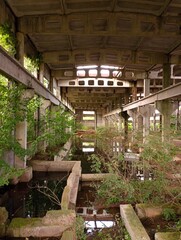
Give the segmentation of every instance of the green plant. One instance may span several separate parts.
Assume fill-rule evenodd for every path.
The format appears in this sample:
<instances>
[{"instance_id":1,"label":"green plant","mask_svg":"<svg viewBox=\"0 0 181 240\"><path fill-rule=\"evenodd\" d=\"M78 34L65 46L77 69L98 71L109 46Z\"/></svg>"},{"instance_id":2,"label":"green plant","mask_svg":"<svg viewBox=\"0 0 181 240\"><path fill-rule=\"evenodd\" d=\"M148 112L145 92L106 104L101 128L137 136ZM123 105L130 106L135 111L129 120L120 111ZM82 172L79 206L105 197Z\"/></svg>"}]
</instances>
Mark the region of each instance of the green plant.
<instances>
[{"instance_id":1,"label":"green plant","mask_svg":"<svg viewBox=\"0 0 181 240\"><path fill-rule=\"evenodd\" d=\"M180 196L179 189L179 184L172 186L173 182L168 179L168 174L171 172L175 172L175 166L172 160L177 151L176 147L171 142L167 141L162 142L160 133L152 133L144 143L140 146L143 150L140 155L140 160L135 162L132 168L137 169L141 169L144 173L145 179L142 181L133 178L129 171L129 164L124 161L123 153L115 154L112 150L114 147L112 143L120 139L115 131L101 128L97 134L98 138L98 146L99 150L89 158L92 162L92 170L99 172L109 172L111 175L104 179L96 188L98 199L99 201L103 201L109 204L123 202L136 203L134 202L147 203L160 203L171 202L177 204ZM139 134L137 138L140 138Z\"/></svg>"},{"instance_id":2,"label":"green plant","mask_svg":"<svg viewBox=\"0 0 181 240\"><path fill-rule=\"evenodd\" d=\"M76 236L78 240L86 240L86 234L84 232L85 225L84 224L84 220L81 216L77 216L76 219L75 229L76 231Z\"/></svg>"},{"instance_id":3,"label":"green plant","mask_svg":"<svg viewBox=\"0 0 181 240\"><path fill-rule=\"evenodd\" d=\"M10 24L8 22L4 23L4 24L0 26L0 45L7 51L12 55L14 56L16 53L16 49L17 41L14 33L13 33L11 24Z\"/></svg>"},{"instance_id":4,"label":"green plant","mask_svg":"<svg viewBox=\"0 0 181 240\"><path fill-rule=\"evenodd\" d=\"M0 186L7 185L9 184L9 180L15 177L18 177L22 175L23 171L23 169L16 169L12 166L11 166L4 161L5 160L0 159Z\"/></svg>"},{"instance_id":5,"label":"green plant","mask_svg":"<svg viewBox=\"0 0 181 240\"><path fill-rule=\"evenodd\" d=\"M24 64L26 69L32 74L36 74L40 67L41 59L42 58L40 54L37 54L37 55L33 57L25 56L24 59Z\"/></svg>"},{"instance_id":6,"label":"green plant","mask_svg":"<svg viewBox=\"0 0 181 240\"><path fill-rule=\"evenodd\" d=\"M97 197L101 200L104 199L104 203L108 205L126 201L128 202L132 202L134 197L135 191L131 183L130 183L125 179L121 178L120 176L115 173L113 174L111 174L104 179L101 183L101 184L96 186Z\"/></svg>"},{"instance_id":7,"label":"green plant","mask_svg":"<svg viewBox=\"0 0 181 240\"><path fill-rule=\"evenodd\" d=\"M2 161L3 171L1 182L2 185L4 181L6 184L9 176L15 173L14 168L9 166L5 163L5 154L10 151L13 151L16 156L23 160L25 156L29 157L34 155L38 150L38 146L42 141L46 141L48 145L48 150L49 154L53 155L57 154L56 146L59 152L61 146L72 136L75 130L74 125L74 118L71 114L60 107L58 107L55 109L50 109L46 111L46 115L41 115L38 122L35 116L39 108L41 108L41 101L40 97L36 96L30 99L23 97L26 89L21 85L14 82L11 82L6 78L0 75L0 160ZM15 136L16 126L23 121L27 121L28 133L28 149L23 148L18 141Z\"/></svg>"},{"instance_id":8,"label":"green plant","mask_svg":"<svg viewBox=\"0 0 181 240\"><path fill-rule=\"evenodd\" d=\"M181 219L179 219L176 224L176 229L179 231L181 231Z\"/></svg>"},{"instance_id":9,"label":"green plant","mask_svg":"<svg viewBox=\"0 0 181 240\"><path fill-rule=\"evenodd\" d=\"M163 218L168 221L169 220L176 220L176 214L175 209L171 208L167 208L169 207L165 208L164 208L162 212Z\"/></svg>"}]
</instances>

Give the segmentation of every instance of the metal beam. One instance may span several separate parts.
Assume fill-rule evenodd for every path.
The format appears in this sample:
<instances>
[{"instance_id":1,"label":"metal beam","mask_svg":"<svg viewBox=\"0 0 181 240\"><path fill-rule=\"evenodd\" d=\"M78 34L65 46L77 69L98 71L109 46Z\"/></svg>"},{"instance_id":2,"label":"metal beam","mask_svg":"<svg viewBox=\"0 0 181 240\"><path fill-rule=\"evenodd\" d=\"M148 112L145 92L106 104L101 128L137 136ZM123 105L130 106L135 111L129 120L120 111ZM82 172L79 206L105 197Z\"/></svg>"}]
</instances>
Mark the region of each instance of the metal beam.
<instances>
[{"instance_id":1,"label":"metal beam","mask_svg":"<svg viewBox=\"0 0 181 240\"><path fill-rule=\"evenodd\" d=\"M41 83L23 67L21 65L18 61L13 58L1 47L0 48L0 73L16 81L21 83L29 88L30 88L34 89L35 93L49 100L54 104L56 105L60 105L61 104L58 98L57 98Z\"/></svg>"},{"instance_id":2,"label":"metal beam","mask_svg":"<svg viewBox=\"0 0 181 240\"><path fill-rule=\"evenodd\" d=\"M142 100L135 101L124 106L122 110L123 111L131 110L132 109L147 105L147 104L151 104L157 101L159 101L176 97L181 97L181 83L178 83L178 84L171 86L160 91L147 97L140 99Z\"/></svg>"},{"instance_id":3,"label":"metal beam","mask_svg":"<svg viewBox=\"0 0 181 240\"><path fill-rule=\"evenodd\" d=\"M146 14L117 12L112 13L108 12L107 13L99 12L90 12L88 13L74 13L70 15L58 15L24 16L19 19L19 28L18 30L27 34L41 33L48 34L83 35L88 35L115 36L136 36L149 37L155 35L165 37L180 36L180 25L181 17L171 16L165 16L157 17L150 14ZM142 29L143 24L147 30L151 25L151 29L148 31ZM171 31L174 27L175 31Z\"/></svg>"}]
</instances>

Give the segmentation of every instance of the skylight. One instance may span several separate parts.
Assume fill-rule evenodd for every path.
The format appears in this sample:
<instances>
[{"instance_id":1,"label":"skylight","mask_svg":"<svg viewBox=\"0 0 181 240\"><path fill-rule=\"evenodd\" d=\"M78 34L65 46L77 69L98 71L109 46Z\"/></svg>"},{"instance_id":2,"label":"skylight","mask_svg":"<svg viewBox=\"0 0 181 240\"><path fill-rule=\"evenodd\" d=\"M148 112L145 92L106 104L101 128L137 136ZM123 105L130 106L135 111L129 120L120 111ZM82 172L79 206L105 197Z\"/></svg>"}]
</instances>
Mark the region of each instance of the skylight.
<instances>
[{"instance_id":1,"label":"skylight","mask_svg":"<svg viewBox=\"0 0 181 240\"><path fill-rule=\"evenodd\" d=\"M75 68L80 69L93 69L99 67L96 65L87 65L85 66L78 66Z\"/></svg>"}]
</instances>

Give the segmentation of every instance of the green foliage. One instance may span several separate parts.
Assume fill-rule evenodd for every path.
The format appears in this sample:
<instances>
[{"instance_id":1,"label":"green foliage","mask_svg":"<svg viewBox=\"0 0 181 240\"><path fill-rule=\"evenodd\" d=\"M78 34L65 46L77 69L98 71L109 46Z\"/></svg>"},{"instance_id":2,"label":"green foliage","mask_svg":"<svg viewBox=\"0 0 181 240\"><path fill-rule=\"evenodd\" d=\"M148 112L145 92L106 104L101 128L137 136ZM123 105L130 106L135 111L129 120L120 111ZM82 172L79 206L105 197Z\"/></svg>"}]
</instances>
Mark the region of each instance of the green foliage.
<instances>
[{"instance_id":1,"label":"green foliage","mask_svg":"<svg viewBox=\"0 0 181 240\"><path fill-rule=\"evenodd\" d=\"M100 173L103 172L109 172L111 175L102 181L100 185L96 186L98 200L108 204L123 202L136 203L134 202L145 203L163 203L170 201L175 203L179 203L179 188L176 186L172 187L172 182L168 178L168 173L175 173L174 165L172 160L178 149L173 144L168 141L162 142L160 133L156 134L151 134L144 144L140 146L143 150L140 156L140 160L135 162L133 168L140 169L145 173L145 177L144 181L137 179L133 179L132 175L129 172L128 163L125 162L122 154L115 154L112 152L113 146L112 142L121 139L115 134L119 134L115 130L111 131L113 129L104 128L106 129L100 129L97 135L99 147L102 151L98 151L98 153L93 155L88 159L92 161L92 170ZM140 139L140 135L136 136Z\"/></svg>"},{"instance_id":2,"label":"green foliage","mask_svg":"<svg viewBox=\"0 0 181 240\"><path fill-rule=\"evenodd\" d=\"M38 110L41 106L41 102L40 98L36 96L31 99L25 97L24 93L25 89L22 86L15 83L11 83L8 79L0 75L0 160L5 164L3 168L4 169L0 180L2 184L7 182L8 177L15 173L15 169L10 167L5 163L4 158L5 154L9 151L13 151L20 159L24 160L24 156L32 156L38 151L38 146L42 141L46 141L48 145L50 151L52 155L56 154L54 147L57 146L60 148L72 135L74 131L74 118L70 114L60 107L57 107L56 110L47 110L46 115L42 115L38 122L35 116ZM25 120L27 121L28 131L28 149L24 149L20 144L16 138L15 135L16 126ZM19 173L17 171L17 176Z\"/></svg>"},{"instance_id":3,"label":"green foliage","mask_svg":"<svg viewBox=\"0 0 181 240\"><path fill-rule=\"evenodd\" d=\"M14 56L16 53L16 48L17 42L15 36L15 35L12 30L12 26L8 23L7 22L5 23L4 24L0 26L0 45L7 51L12 55Z\"/></svg>"},{"instance_id":4,"label":"green foliage","mask_svg":"<svg viewBox=\"0 0 181 240\"><path fill-rule=\"evenodd\" d=\"M75 227L76 231L76 236L78 240L86 240L86 234L84 232L84 226L85 228L84 224L84 220L81 216L77 216L76 219Z\"/></svg>"},{"instance_id":5,"label":"green foliage","mask_svg":"<svg viewBox=\"0 0 181 240\"><path fill-rule=\"evenodd\" d=\"M24 59L24 64L26 69L32 74L34 74L39 70L41 61L41 56L39 53L37 56L31 57L25 56Z\"/></svg>"},{"instance_id":6,"label":"green foliage","mask_svg":"<svg viewBox=\"0 0 181 240\"><path fill-rule=\"evenodd\" d=\"M103 180L101 184L96 186L96 189L98 198L103 199L104 199L104 202L108 205L126 201L128 202L132 202L133 201L133 197L135 193L135 191L132 185L125 179L120 178L120 176L115 173L116 174L111 174Z\"/></svg>"},{"instance_id":7,"label":"green foliage","mask_svg":"<svg viewBox=\"0 0 181 240\"><path fill-rule=\"evenodd\" d=\"M18 169L18 170L13 167L9 166L7 163L2 160L0 160L0 186L7 185L9 184L9 179L11 179L15 177L20 177L18 176L22 175L23 171L22 169Z\"/></svg>"},{"instance_id":8,"label":"green foliage","mask_svg":"<svg viewBox=\"0 0 181 240\"><path fill-rule=\"evenodd\" d=\"M181 231L181 219L179 219L176 224L176 229L179 231Z\"/></svg>"},{"instance_id":9,"label":"green foliage","mask_svg":"<svg viewBox=\"0 0 181 240\"><path fill-rule=\"evenodd\" d=\"M143 145L143 151L141 154L141 158L147 162L145 163L149 165L153 165L156 164L161 166L159 167L163 167L167 165L167 163L171 161L176 153L177 148L170 142L165 140L164 143L161 139L161 136L158 134L151 133L153 134L150 134L146 141Z\"/></svg>"},{"instance_id":10,"label":"green foliage","mask_svg":"<svg viewBox=\"0 0 181 240\"><path fill-rule=\"evenodd\" d=\"M88 161L91 161L91 171L94 172L99 173L103 172L102 166L102 162L100 157L96 154L90 154L92 155L88 156Z\"/></svg>"},{"instance_id":11,"label":"green foliage","mask_svg":"<svg viewBox=\"0 0 181 240\"><path fill-rule=\"evenodd\" d=\"M168 221L171 220L176 220L176 216L177 218L176 214L175 209L167 207L168 208L164 208L162 214L164 219Z\"/></svg>"},{"instance_id":12,"label":"green foliage","mask_svg":"<svg viewBox=\"0 0 181 240\"><path fill-rule=\"evenodd\" d=\"M18 157L23 158L26 154L26 153L24 149L22 149L19 143L15 138L13 133L15 129L15 126L25 118L25 110L24 112L25 103L22 103L21 95L23 91L22 87L17 86L16 84L12 84L8 87L8 82L4 77L0 76L0 123L1 121L0 130L0 156L2 157L4 152L8 151L9 150L13 150ZM5 84L6 81L6 86Z\"/></svg>"}]
</instances>

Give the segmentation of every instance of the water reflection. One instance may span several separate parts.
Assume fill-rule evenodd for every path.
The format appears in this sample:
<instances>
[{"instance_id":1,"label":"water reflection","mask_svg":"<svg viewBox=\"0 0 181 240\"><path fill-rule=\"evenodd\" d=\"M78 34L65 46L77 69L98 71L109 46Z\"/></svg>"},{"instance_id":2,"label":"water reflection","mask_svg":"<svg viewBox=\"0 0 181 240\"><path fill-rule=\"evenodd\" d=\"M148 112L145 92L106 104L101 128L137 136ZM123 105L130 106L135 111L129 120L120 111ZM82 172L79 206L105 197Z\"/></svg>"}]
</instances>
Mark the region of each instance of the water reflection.
<instances>
[{"instance_id":1,"label":"water reflection","mask_svg":"<svg viewBox=\"0 0 181 240\"><path fill-rule=\"evenodd\" d=\"M82 145L82 152L94 152L95 150L95 142L93 141L88 141L90 142L86 141L84 142L83 140Z\"/></svg>"},{"instance_id":2,"label":"water reflection","mask_svg":"<svg viewBox=\"0 0 181 240\"><path fill-rule=\"evenodd\" d=\"M115 221L85 221L85 227L86 231L88 234L92 233L96 230L100 229L113 227L115 225Z\"/></svg>"},{"instance_id":3,"label":"water reflection","mask_svg":"<svg viewBox=\"0 0 181 240\"><path fill-rule=\"evenodd\" d=\"M53 173L48 173L46 177L45 176L46 174L39 173L40 179L38 177L38 173L36 173L34 178L28 183L20 183L15 186L11 186L0 198L0 206L5 206L9 214L9 219L12 219L14 217L22 217L26 218L37 217L43 217L48 210L55 209L60 209L59 201L60 201L63 190L66 184L67 173L63 174L59 173L59 178L55 180L55 177Z\"/></svg>"}]
</instances>

